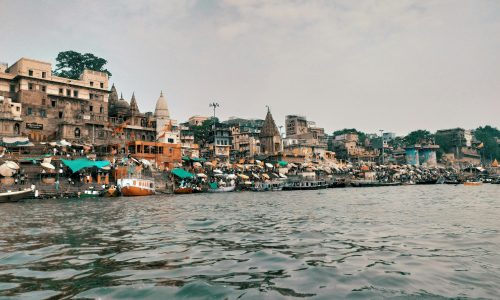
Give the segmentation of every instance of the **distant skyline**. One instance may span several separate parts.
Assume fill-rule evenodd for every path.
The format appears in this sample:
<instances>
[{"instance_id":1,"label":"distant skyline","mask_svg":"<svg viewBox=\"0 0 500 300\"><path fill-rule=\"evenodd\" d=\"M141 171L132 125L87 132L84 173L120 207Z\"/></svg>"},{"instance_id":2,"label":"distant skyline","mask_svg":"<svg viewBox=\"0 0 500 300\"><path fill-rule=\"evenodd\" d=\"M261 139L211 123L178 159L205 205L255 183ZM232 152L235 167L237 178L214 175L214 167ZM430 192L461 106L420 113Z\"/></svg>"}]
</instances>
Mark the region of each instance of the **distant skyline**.
<instances>
[{"instance_id":1,"label":"distant skyline","mask_svg":"<svg viewBox=\"0 0 500 300\"><path fill-rule=\"evenodd\" d=\"M141 111L152 111L162 89L166 97L172 118L182 121L193 115L213 115L209 103L218 102L217 116L226 119L233 116L264 119L268 104L278 125L283 125L286 114L302 114L328 132L344 128L354 128L375 134L381 129L402 135L417 129L431 130L459 127L470 129L486 125L500 127L500 1L489 0L419 1L410 0L384 1L367 0L347 1L186 0L152 1L14 1L0 0L2 42L0 46L0 61L12 64L22 56L54 63L59 51L73 50L84 53L92 53L108 60L107 68L114 74L110 79L129 101L134 91Z\"/></svg>"}]
</instances>

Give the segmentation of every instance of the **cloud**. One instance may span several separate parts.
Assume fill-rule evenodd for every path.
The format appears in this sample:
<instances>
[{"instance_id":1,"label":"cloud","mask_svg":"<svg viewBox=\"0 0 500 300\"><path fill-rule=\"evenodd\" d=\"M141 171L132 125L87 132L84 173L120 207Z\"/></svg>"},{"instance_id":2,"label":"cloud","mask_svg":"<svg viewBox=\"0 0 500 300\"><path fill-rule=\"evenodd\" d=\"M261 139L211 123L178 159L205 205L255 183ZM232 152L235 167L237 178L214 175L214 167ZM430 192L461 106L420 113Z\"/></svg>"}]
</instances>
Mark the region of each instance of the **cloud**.
<instances>
[{"instance_id":1,"label":"cloud","mask_svg":"<svg viewBox=\"0 0 500 300\"><path fill-rule=\"evenodd\" d=\"M14 61L22 56L51 60L62 50L73 49L84 52L91 52L108 59L113 81L128 98L135 89L141 110L152 110L160 90L165 90L174 117L183 120L193 114L209 114L208 102L216 100L222 104L219 112L222 116L265 117L265 105L270 105L276 121L283 123L285 114L304 114L329 131L345 127L356 127L373 132L380 128L403 133L415 128L472 127L489 123L498 127L500 67L500 3L496 1L418 1L410 0L388 1L363 0L357 1L252 1L246 0L194 1L8 1L0 1L0 8L11 13L5 15L1 27L8 42L0 45L0 60ZM21 11L24 21L18 22Z\"/></svg>"}]
</instances>

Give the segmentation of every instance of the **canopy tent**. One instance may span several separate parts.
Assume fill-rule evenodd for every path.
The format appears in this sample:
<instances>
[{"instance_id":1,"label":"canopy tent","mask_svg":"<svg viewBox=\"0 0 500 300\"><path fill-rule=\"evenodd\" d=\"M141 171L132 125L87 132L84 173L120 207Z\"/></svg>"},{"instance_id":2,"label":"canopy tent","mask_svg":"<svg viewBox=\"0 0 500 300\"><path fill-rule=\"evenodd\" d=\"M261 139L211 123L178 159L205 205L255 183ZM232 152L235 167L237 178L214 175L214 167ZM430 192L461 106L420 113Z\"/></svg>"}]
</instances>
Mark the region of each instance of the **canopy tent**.
<instances>
[{"instance_id":1,"label":"canopy tent","mask_svg":"<svg viewBox=\"0 0 500 300\"><path fill-rule=\"evenodd\" d=\"M34 146L29 140L27 137L4 137L0 139L0 146L9 147L23 147Z\"/></svg>"},{"instance_id":2,"label":"canopy tent","mask_svg":"<svg viewBox=\"0 0 500 300\"><path fill-rule=\"evenodd\" d=\"M278 163L280 167L284 167L288 165L288 162L284 161L280 160L282 161L278 161Z\"/></svg>"},{"instance_id":3,"label":"canopy tent","mask_svg":"<svg viewBox=\"0 0 500 300\"><path fill-rule=\"evenodd\" d=\"M189 172L188 172L183 169L179 168L176 168L171 171L172 174L182 179L191 178L195 177L194 176L194 175Z\"/></svg>"},{"instance_id":4,"label":"canopy tent","mask_svg":"<svg viewBox=\"0 0 500 300\"><path fill-rule=\"evenodd\" d=\"M105 160L101 161L94 161L86 159L68 160L61 159L64 165L65 165L70 168L73 173L77 172L82 169L87 168L96 167L100 169L102 169L105 167L110 165L110 162Z\"/></svg>"},{"instance_id":5,"label":"canopy tent","mask_svg":"<svg viewBox=\"0 0 500 300\"><path fill-rule=\"evenodd\" d=\"M12 177L16 172L17 171L11 168L7 166L9 165L5 164L0 165L0 175L4 176L5 177Z\"/></svg>"}]
</instances>

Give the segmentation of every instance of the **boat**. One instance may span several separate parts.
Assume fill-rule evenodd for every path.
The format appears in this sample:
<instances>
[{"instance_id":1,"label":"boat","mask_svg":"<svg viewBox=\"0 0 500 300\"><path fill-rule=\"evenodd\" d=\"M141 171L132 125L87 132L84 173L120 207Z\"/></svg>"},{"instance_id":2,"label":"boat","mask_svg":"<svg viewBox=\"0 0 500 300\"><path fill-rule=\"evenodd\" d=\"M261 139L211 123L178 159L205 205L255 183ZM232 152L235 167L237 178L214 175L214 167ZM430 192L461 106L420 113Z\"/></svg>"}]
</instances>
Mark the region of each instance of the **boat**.
<instances>
[{"instance_id":1,"label":"boat","mask_svg":"<svg viewBox=\"0 0 500 300\"><path fill-rule=\"evenodd\" d=\"M146 196L155 194L155 184L153 179L126 177L128 178L117 179L117 184L118 188L123 196Z\"/></svg>"},{"instance_id":2,"label":"boat","mask_svg":"<svg viewBox=\"0 0 500 300\"><path fill-rule=\"evenodd\" d=\"M211 187L207 189L207 192L215 193L226 192L231 192L235 190L236 186L219 186L221 187L213 188Z\"/></svg>"},{"instance_id":3,"label":"boat","mask_svg":"<svg viewBox=\"0 0 500 300\"><path fill-rule=\"evenodd\" d=\"M371 187L390 186L396 186L401 185L401 182L386 182L375 180L352 180L351 182L351 186L356 187Z\"/></svg>"},{"instance_id":4,"label":"boat","mask_svg":"<svg viewBox=\"0 0 500 300\"><path fill-rule=\"evenodd\" d=\"M464 186L478 186L482 185L482 182L480 181L466 181L465 183L464 181Z\"/></svg>"},{"instance_id":5,"label":"boat","mask_svg":"<svg viewBox=\"0 0 500 300\"><path fill-rule=\"evenodd\" d=\"M30 188L26 188L26 189L15 191L8 190L8 191L0 193L0 203L15 202L19 201L19 200L31 198L33 197L33 190Z\"/></svg>"},{"instance_id":6,"label":"boat","mask_svg":"<svg viewBox=\"0 0 500 300\"><path fill-rule=\"evenodd\" d=\"M119 196L119 192L117 187L115 185L111 185L104 193L103 196L106 197L115 197Z\"/></svg>"},{"instance_id":7,"label":"boat","mask_svg":"<svg viewBox=\"0 0 500 300\"><path fill-rule=\"evenodd\" d=\"M420 180L416 181L416 184L419 185L425 185L436 184L438 183L438 179L422 179L424 180Z\"/></svg>"},{"instance_id":8,"label":"boat","mask_svg":"<svg viewBox=\"0 0 500 300\"><path fill-rule=\"evenodd\" d=\"M272 182L257 183L253 186L249 188L250 190L259 192L264 191L280 191L283 189L284 183L280 181L270 181Z\"/></svg>"},{"instance_id":9,"label":"boat","mask_svg":"<svg viewBox=\"0 0 500 300\"><path fill-rule=\"evenodd\" d=\"M347 186L345 180L333 180L328 183L328 188L343 188Z\"/></svg>"},{"instance_id":10,"label":"boat","mask_svg":"<svg viewBox=\"0 0 500 300\"><path fill-rule=\"evenodd\" d=\"M102 194L102 192L96 190L88 189L89 190L84 190L84 192L83 193L79 193L79 198L93 198L100 197Z\"/></svg>"},{"instance_id":11,"label":"boat","mask_svg":"<svg viewBox=\"0 0 500 300\"><path fill-rule=\"evenodd\" d=\"M283 190L310 190L325 189L328 187L328 183L326 181L320 180L305 180L303 181L292 181L288 182L283 186Z\"/></svg>"},{"instance_id":12,"label":"boat","mask_svg":"<svg viewBox=\"0 0 500 300\"><path fill-rule=\"evenodd\" d=\"M174 190L174 194L190 194L194 192L193 188L189 187L185 187L186 186L182 187L179 187L175 189Z\"/></svg>"}]
</instances>

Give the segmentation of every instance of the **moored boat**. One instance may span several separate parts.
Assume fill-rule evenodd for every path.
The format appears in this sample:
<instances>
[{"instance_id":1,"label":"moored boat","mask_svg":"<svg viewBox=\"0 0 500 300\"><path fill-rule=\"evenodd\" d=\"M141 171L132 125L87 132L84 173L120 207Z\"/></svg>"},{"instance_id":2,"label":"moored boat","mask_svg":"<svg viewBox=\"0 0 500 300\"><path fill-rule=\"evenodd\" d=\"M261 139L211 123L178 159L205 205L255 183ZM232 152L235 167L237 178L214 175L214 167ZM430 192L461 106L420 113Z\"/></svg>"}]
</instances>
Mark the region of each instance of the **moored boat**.
<instances>
[{"instance_id":1,"label":"moored boat","mask_svg":"<svg viewBox=\"0 0 500 300\"><path fill-rule=\"evenodd\" d=\"M213 189L215 188L211 188L207 189L207 192L215 193L226 192L231 192L235 190L236 186L228 186L224 187L220 187Z\"/></svg>"},{"instance_id":2,"label":"moored boat","mask_svg":"<svg viewBox=\"0 0 500 300\"><path fill-rule=\"evenodd\" d=\"M146 196L155 194L155 184L153 180L144 178L127 178L117 179L117 184L120 191L123 196Z\"/></svg>"},{"instance_id":3,"label":"moored boat","mask_svg":"<svg viewBox=\"0 0 500 300\"><path fill-rule=\"evenodd\" d=\"M26 188L26 189L15 191L8 190L8 191L0 193L0 203L15 202L19 201L19 200L31 198L33 197L33 190L30 188Z\"/></svg>"},{"instance_id":4,"label":"moored boat","mask_svg":"<svg viewBox=\"0 0 500 300\"><path fill-rule=\"evenodd\" d=\"M175 189L174 190L174 194L190 194L194 192L193 188L189 187L179 187Z\"/></svg>"},{"instance_id":5,"label":"moored boat","mask_svg":"<svg viewBox=\"0 0 500 300\"><path fill-rule=\"evenodd\" d=\"M310 190L325 189L328 187L328 183L326 181L320 180L304 180L302 181L291 181L287 183L283 186L283 190Z\"/></svg>"},{"instance_id":6,"label":"moored boat","mask_svg":"<svg viewBox=\"0 0 500 300\"><path fill-rule=\"evenodd\" d=\"M401 185L401 182L386 182L375 180L352 180L351 182L351 186L356 187L371 187L390 186L396 186Z\"/></svg>"},{"instance_id":7,"label":"moored boat","mask_svg":"<svg viewBox=\"0 0 500 300\"><path fill-rule=\"evenodd\" d=\"M478 186L482 185L482 182L480 181L466 181L465 183L464 181L464 186Z\"/></svg>"},{"instance_id":8,"label":"moored boat","mask_svg":"<svg viewBox=\"0 0 500 300\"><path fill-rule=\"evenodd\" d=\"M103 196L106 197L117 197L119 194L118 188L116 186L112 185L104 192Z\"/></svg>"}]
</instances>

